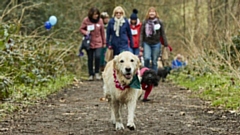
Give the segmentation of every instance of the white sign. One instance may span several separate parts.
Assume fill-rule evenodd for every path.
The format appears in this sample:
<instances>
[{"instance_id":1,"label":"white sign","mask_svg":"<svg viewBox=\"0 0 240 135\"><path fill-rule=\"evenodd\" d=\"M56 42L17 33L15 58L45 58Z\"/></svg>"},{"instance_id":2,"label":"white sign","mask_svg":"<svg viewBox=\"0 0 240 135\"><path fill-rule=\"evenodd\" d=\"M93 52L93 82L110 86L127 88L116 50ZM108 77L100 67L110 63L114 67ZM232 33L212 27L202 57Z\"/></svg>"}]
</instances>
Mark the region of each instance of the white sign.
<instances>
[{"instance_id":1,"label":"white sign","mask_svg":"<svg viewBox=\"0 0 240 135\"><path fill-rule=\"evenodd\" d=\"M95 26L93 25L88 25L87 27L87 31L93 31L95 28Z\"/></svg>"},{"instance_id":2,"label":"white sign","mask_svg":"<svg viewBox=\"0 0 240 135\"><path fill-rule=\"evenodd\" d=\"M138 31L136 30L131 29L132 36L133 35L137 35L138 33Z\"/></svg>"},{"instance_id":3,"label":"white sign","mask_svg":"<svg viewBox=\"0 0 240 135\"><path fill-rule=\"evenodd\" d=\"M160 24L155 24L154 26L154 30L159 30L161 26Z\"/></svg>"}]
</instances>

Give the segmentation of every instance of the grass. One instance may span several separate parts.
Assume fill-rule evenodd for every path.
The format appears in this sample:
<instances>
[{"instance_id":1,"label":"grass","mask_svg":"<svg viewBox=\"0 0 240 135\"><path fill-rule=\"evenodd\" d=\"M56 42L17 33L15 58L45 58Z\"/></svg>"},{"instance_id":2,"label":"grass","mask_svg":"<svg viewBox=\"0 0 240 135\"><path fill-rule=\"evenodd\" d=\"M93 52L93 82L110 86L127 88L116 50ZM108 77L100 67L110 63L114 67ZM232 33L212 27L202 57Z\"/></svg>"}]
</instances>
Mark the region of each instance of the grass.
<instances>
[{"instance_id":1,"label":"grass","mask_svg":"<svg viewBox=\"0 0 240 135\"><path fill-rule=\"evenodd\" d=\"M201 74L196 74L194 75L185 73L184 71L175 71L169 76L172 81L179 85L183 87L189 88L192 92L193 90L194 96L195 96L199 97L204 100L210 101L212 106L217 107L221 107L225 109L229 109L238 110L240 109L240 80L234 79L234 83L229 76L221 75L221 76L214 74L209 73Z\"/></svg>"},{"instance_id":2,"label":"grass","mask_svg":"<svg viewBox=\"0 0 240 135\"><path fill-rule=\"evenodd\" d=\"M35 104L38 100L46 98L49 95L60 90L73 82L74 75L70 74L67 74L67 75L57 78L53 81L52 81L45 86L41 87L43 86L36 87L33 89L29 87L23 86L25 85L15 86L11 87L10 90L11 88L14 92L12 96L11 100L4 102L1 104L0 105L0 119L4 117L8 114L20 109L26 106Z\"/></svg>"}]
</instances>

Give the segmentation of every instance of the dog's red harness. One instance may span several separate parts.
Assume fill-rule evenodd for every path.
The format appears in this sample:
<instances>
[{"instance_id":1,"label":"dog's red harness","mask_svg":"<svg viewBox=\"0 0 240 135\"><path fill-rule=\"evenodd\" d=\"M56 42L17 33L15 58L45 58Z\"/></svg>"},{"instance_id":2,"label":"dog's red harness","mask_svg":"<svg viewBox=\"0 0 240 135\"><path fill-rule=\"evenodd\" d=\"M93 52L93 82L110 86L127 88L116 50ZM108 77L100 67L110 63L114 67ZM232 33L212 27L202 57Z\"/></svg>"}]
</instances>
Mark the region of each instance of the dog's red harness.
<instances>
[{"instance_id":1,"label":"dog's red harness","mask_svg":"<svg viewBox=\"0 0 240 135\"><path fill-rule=\"evenodd\" d=\"M130 87L129 85L121 85L117 79L116 75L116 71L114 69L113 75L114 77L115 87L118 88L123 91L124 90L127 88L131 88Z\"/></svg>"},{"instance_id":2,"label":"dog's red harness","mask_svg":"<svg viewBox=\"0 0 240 135\"><path fill-rule=\"evenodd\" d=\"M145 93L143 99L147 99L152 90L153 86L154 85L150 85L143 83L141 84L142 90L145 90ZM143 68L140 70L141 76L143 76L143 73L148 70L149 70L149 68L145 68L147 67Z\"/></svg>"},{"instance_id":3,"label":"dog's red harness","mask_svg":"<svg viewBox=\"0 0 240 135\"><path fill-rule=\"evenodd\" d=\"M153 87L153 85L149 85L144 83L141 84L143 90L147 90L148 91L152 89Z\"/></svg>"}]
</instances>

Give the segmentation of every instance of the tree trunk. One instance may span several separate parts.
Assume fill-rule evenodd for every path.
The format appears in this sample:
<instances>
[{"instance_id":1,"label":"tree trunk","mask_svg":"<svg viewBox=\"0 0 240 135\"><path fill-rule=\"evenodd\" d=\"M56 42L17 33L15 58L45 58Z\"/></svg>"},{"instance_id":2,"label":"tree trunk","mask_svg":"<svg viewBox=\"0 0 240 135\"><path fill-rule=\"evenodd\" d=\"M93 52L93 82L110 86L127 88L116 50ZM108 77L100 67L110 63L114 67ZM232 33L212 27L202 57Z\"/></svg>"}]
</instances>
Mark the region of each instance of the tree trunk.
<instances>
[{"instance_id":1,"label":"tree trunk","mask_svg":"<svg viewBox=\"0 0 240 135\"><path fill-rule=\"evenodd\" d=\"M183 28L184 38L184 42L186 45L186 38L185 40L186 36L186 23L185 10L185 5L186 7L185 2L187 1L183 0L183 21L184 27Z\"/></svg>"},{"instance_id":2,"label":"tree trunk","mask_svg":"<svg viewBox=\"0 0 240 135\"><path fill-rule=\"evenodd\" d=\"M195 35L194 36L194 40L197 39L198 39L198 35L200 34L198 34L199 28L200 23L199 25L200 21L199 20L199 0L195 0L195 6L194 10L195 18L194 33Z\"/></svg>"},{"instance_id":3,"label":"tree trunk","mask_svg":"<svg viewBox=\"0 0 240 135\"><path fill-rule=\"evenodd\" d=\"M237 17L239 23L240 21L240 9L239 11L240 7L240 0L238 1L238 5L237 10L238 8L237 13Z\"/></svg>"},{"instance_id":4,"label":"tree trunk","mask_svg":"<svg viewBox=\"0 0 240 135\"><path fill-rule=\"evenodd\" d=\"M212 0L207 0L208 4L208 35L209 33L208 38L210 42L211 43L215 44L216 43L215 40L216 37L214 36L216 35L215 24L217 22L213 21L215 20L214 18L213 3L216 1Z\"/></svg>"},{"instance_id":5,"label":"tree trunk","mask_svg":"<svg viewBox=\"0 0 240 135\"><path fill-rule=\"evenodd\" d=\"M228 31L228 14L229 14L229 4L228 4L228 0L225 0L225 35L227 35L227 31ZM227 37L225 36L225 37Z\"/></svg>"}]
</instances>

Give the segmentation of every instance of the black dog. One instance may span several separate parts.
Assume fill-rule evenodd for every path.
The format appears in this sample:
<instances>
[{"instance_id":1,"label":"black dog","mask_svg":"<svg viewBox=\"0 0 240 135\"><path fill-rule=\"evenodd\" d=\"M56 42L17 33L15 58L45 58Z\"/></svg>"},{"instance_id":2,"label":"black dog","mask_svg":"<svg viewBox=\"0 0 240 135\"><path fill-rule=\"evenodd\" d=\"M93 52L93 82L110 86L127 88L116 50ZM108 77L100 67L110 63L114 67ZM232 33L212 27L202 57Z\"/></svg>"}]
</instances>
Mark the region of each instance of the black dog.
<instances>
[{"instance_id":1,"label":"black dog","mask_svg":"<svg viewBox=\"0 0 240 135\"><path fill-rule=\"evenodd\" d=\"M168 74L170 74L170 72L172 68L168 66L167 66L163 68L158 68L158 73L157 74L159 78L159 80L162 80L162 82L165 82L165 80Z\"/></svg>"},{"instance_id":2,"label":"black dog","mask_svg":"<svg viewBox=\"0 0 240 135\"><path fill-rule=\"evenodd\" d=\"M144 71L144 72L142 76L141 84L143 84L143 83L147 85L149 85L158 86L159 78L157 74L154 70L149 69L149 70Z\"/></svg>"},{"instance_id":3,"label":"black dog","mask_svg":"<svg viewBox=\"0 0 240 135\"><path fill-rule=\"evenodd\" d=\"M154 70L149 69L145 67L143 68L142 68L140 72L141 72L142 80L141 79L141 84L142 90L145 90L144 96L142 101L145 102L151 101L148 98L148 96L151 92L154 86L158 86L159 78L157 74ZM142 95L140 95L139 98L140 99Z\"/></svg>"}]
</instances>

